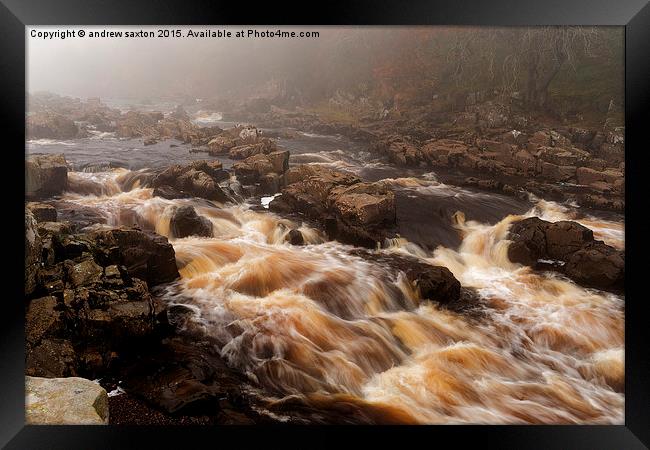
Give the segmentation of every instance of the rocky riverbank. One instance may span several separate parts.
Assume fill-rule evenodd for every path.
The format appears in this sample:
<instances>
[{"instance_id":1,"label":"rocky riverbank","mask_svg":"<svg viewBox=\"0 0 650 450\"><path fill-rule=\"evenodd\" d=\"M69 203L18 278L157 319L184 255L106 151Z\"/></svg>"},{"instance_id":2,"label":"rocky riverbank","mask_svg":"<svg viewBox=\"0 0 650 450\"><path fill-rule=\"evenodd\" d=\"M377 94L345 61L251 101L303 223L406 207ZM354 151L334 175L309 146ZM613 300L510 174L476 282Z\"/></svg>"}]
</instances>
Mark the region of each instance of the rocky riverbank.
<instances>
[{"instance_id":1,"label":"rocky riverbank","mask_svg":"<svg viewBox=\"0 0 650 450\"><path fill-rule=\"evenodd\" d=\"M395 119L368 119L355 123L327 122L315 114L300 110L293 111L271 108L265 112L253 112L243 107L230 113L232 119L248 121L268 128L289 128L312 133L337 134L367 143L370 151L396 166L426 168L457 174L465 174L464 185L514 196L523 196L531 193L539 197L567 201L574 200L586 207L623 212L624 208L624 127L598 126L583 123L568 125L546 117L532 116L512 106L493 101L481 103L469 103L456 110L432 112L414 110L406 116Z\"/></svg>"}]
</instances>

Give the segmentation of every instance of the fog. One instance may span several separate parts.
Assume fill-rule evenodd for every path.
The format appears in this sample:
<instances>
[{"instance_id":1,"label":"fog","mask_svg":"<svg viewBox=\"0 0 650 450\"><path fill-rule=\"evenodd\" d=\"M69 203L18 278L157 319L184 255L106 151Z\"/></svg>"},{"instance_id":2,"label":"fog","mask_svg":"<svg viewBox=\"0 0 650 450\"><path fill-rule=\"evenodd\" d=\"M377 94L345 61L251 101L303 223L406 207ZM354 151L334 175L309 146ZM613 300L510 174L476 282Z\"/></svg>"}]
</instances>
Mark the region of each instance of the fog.
<instances>
[{"instance_id":1,"label":"fog","mask_svg":"<svg viewBox=\"0 0 650 450\"><path fill-rule=\"evenodd\" d=\"M304 55L312 54L319 41L337 31L333 28L261 27L182 27L164 26L168 30L180 29L183 37L157 37L159 27L33 27L27 29L27 88L30 93L44 90L77 97L97 97L130 98L178 96L225 96L240 90L251 90L261 87L265 81L273 79L276 69L299 64ZM319 31L320 37L235 37L238 31L256 30L260 32L279 30L290 32ZM103 30L137 32L141 30L154 33L154 37L115 38L103 37L89 37L90 32ZM229 31L232 37L185 37L189 31L203 32L209 29L214 32ZM62 39L56 31L76 33ZM45 32L50 34L46 37L31 37ZM86 35L80 38L77 34L81 28Z\"/></svg>"},{"instance_id":2,"label":"fog","mask_svg":"<svg viewBox=\"0 0 650 450\"><path fill-rule=\"evenodd\" d=\"M174 101L198 98L240 100L266 98L277 106L323 106L331 102L357 105L364 108L370 103L381 104L381 109L408 104L412 107L423 107L440 97L453 104L455 97L478 92L523 97L528 108L563 110L574 109L601 114L607 111L611 101L622 105L623 83L623 29L619 27L345 27L204 27L82 27L66 28L31 28L27 30L27 84L29 92L48 91L63 95L120 99L166 99ZM105 31L128 33L151 33L152 37L94 37L90 34ZM190 30L194 33L230 33L229 37L190 37ZM263 36L278 31L296 36ZM300 36L307 32L318 32L317 36ZM167 30L167 35L160 36L159 29Z\"/></svg>"}]
</instances>

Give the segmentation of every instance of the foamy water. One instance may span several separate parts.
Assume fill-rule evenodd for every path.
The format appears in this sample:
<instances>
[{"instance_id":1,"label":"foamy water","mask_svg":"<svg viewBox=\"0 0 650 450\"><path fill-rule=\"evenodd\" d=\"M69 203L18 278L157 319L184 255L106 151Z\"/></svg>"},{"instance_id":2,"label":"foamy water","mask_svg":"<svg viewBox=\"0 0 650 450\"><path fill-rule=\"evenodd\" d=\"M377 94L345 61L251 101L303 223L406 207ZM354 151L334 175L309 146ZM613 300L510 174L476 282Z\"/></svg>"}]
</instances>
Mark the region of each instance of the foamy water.
<instances>
[{"instance_id":1,"label":"foamy water","mask_svg":"<svg viewBox=\"0 0 650 450\"><path fill-rule=\"evenodd\" d=\"M464 214L454 215L454 225L462 238L461 246L427 251L403 238L391 240L382 252L401 252L450 269L463 286L476 289L483 315L474 319L421 301L403 276L350 254L351 247L328 241L320 231L266 212L251 211L246 205L225 206L192 199L169 200L152 196L152 189L137 185L125 192L120 189L129 173L123 169L102 173L71 173L71 181L85 187L65 195L66 200L100 211L110 225L139 225L169 237L175 249L181 279L167 287L165 297L170 304L186 304L195 312L190 326L215 338L225 360L265 390L272 401L295 396L315 406L341 401L383 408L386 415L381 421L399 420L418 423L623 423L624 397L624 300L616 295L585 289L557 275L537 273L507 260L507 227L521 217L537 215L547 220L563 220L578 217L573 208L543 201L522 216L509 216L492 226L464 219ZM168 223L176 206L190 204L213 224L214 238L174 238ZM623 248L623 224L586 217L576 219L612 245ZM425 190L448 190L447 195L474 195L430 180L394 179L385 182ZM307 246L290 246L285 239L292 228L301 230ZM85 185L93 183L103 187L92 191Z\"/></svg>"}]
</instances>

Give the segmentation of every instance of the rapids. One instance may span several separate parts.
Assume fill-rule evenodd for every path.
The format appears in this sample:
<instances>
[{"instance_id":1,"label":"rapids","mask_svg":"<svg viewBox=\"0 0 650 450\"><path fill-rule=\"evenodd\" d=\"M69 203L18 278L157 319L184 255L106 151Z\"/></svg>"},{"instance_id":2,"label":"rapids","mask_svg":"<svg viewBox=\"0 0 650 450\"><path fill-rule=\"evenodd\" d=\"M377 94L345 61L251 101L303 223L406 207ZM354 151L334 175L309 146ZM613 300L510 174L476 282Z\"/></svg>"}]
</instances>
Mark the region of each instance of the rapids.
<instances>
[{"instance_id":1,"label":"rapids","mask_svg":"<svg viewBox=\"0 0 650 450\"><path fill-rule=\"evenodd\" d=\"M169 200L152 196L152 190L140 182L124 183L134 172L118 168L105 172L71 172L71 189L62 200L98 211L109 225L138 225L167 236L175 249L181 279L166 286L159 295L170 304L187 305L194 313L187 326L213 337L226 361L262 388L272 404L296 397L311 405L344 402L382 407L386 414L413 423L564 423L623 424L624 418L624 299L615 295L581 287L558 275L536 272L508 261L506 237L509 225L519 217L536 215L548 220L574 219L594 230L595 236L621 249L625 247L623 224L579 213L574 207L540 200L533 206L495 195L478 193L438 183L432 175L387 178L403 197L420 205L417 214L398 216L399 221L417 220L439 224L445 231L434 239L427 239L429 224L416 234L417 222L377 252L406 253L449 269L464 286L477 289L483 314L477 317L464 316L421 301L400 275L351 254L352 247L333 242L308 224L292 222L251 204L228 206L197 199ZM213 223L214 238L176 238L170 234L169 219L174 207L188 203ZM291 155L303 162L343 165L362 171L354 156L334 157L337 151L328 149L314 154ZM291 246L284 241L285 234L297 226L305 237L306 246ZM443 205L431 212L425 205Z\"/></svg>"}]
</instances>

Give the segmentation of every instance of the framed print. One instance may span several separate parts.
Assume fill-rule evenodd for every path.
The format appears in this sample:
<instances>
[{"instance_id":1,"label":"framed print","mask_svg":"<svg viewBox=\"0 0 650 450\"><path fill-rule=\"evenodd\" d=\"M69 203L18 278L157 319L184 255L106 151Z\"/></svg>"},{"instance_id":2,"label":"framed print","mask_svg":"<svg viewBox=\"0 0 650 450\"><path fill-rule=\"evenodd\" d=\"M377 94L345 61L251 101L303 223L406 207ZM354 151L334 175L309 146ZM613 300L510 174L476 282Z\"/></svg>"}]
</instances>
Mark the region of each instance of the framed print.
<instances>
[{"instance_id":1,"label":"framed print","mask_svg":"<svg viewBox=\"0 0 650 450\"><path fill-rule=\"evenodd\" d=\"M642 1L542 3L526 2L336 2L319 5L268 5L249 7L219 2L178 3L24 2L4 0L2 7L3 124L14 145L6 144L7 174L24 165L24 198L7 188L10 224L24 216L24 284L7 275L6 302L2 370L4 388L2 444L10 448L136 448L229 438L285 443L287 438L340 442L339 431L403 443L405 435L506 448L648 448L648 363L643 288L645 261L644 180L650 7ZM7 270L19 266L7 249Z\"/></svg>"}]
</instances>

